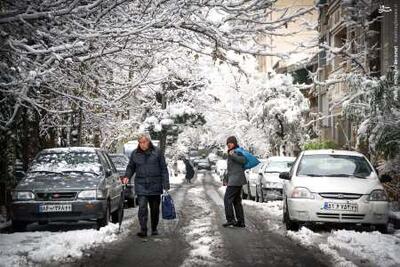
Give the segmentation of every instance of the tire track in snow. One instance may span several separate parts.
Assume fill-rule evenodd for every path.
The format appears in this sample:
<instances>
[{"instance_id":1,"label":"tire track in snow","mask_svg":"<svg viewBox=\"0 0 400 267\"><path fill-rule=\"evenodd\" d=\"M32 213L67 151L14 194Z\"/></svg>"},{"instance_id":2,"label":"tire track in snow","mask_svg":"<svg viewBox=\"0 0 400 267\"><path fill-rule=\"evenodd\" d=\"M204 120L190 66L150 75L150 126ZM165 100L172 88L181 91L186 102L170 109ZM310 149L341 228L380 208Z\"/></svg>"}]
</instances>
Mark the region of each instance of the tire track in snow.
<instances>
[{"instance_id":1,"label":"tire track in snow","mask_svg":"<svg viewBox=\"0 0 400 267\"><path fill-rule=\"evenodd\" d=\"M219 256L222 252L223 243L221 234L219 233L218 228L213 221L216 216L217 216L207 198L204 187L199 187L202 183L204 178L204 173L197 173L197 180L195 184L197 187L193 187L187 190L186 200L190 203L185 207L191 211L189 211L193 217L188 224L182 228L182 231L186 240L190 246L190 250L187 257L181 266L219 266L227 264L221 260Z\"/></svg>"}]
</instances>

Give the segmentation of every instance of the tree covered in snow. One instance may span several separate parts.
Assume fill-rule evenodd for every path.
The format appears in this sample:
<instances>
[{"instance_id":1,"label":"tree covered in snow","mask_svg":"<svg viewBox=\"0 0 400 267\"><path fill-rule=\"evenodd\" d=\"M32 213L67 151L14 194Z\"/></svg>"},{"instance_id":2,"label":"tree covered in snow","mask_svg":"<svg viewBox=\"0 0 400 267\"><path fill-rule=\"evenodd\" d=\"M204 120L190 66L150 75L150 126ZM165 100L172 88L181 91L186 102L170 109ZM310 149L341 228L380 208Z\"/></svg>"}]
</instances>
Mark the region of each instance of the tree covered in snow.
<instances>
[{"instance_id":1,"label":"tree covered in snow","mask_svg":"<svg viewBox=\"0 0 400 267\"><path fill-rule=\"evenodd\" d=\"M351 96L344 103L343 114L358 124L358 146L367 150L374 159L384 159L388 161L386 171L396 171L397 174L400 169L395 166L400 164L400 160L399 156L400 150L400 85L393 78L384 76L380 79L368 79L357 75L348 80L352 91Z\"/></svg>"},{"instance_id":2,"label":"tree covered in snow","mask_svg":"<svg viewBox=\"0 0 400 267\"><path fill-rule=\"evenodd\" d=\"M299 149L299 147L307 138L302 115L308 111L308 102L300 91L300 87L293 84L293 78L288 75L259 73L256 69L255 59L250 57L237 58L245 72L240 73L238 69L232 68L228 65L220 65L206 76L210 79L210 92L216 100L206 113L207 125L210 130L208 134L213 136L216 144L225 145L226 138L231 135L236 135L243 146L260 156L265 156L269 154L280 154L292 152Z\"/></svg>"},{"instance_id":3,"label":"tree covered in snow","mask_svg":"<svg viewBox=\"0 0 400 267\"><path fill-rule=\"evenodd\" d=\"M269 56L267 45L258 42L257 37L261 34L276 34L276 30L306 13L312 9L299 9L292 13L286 13L272 22L264 19L275 10L274 0L250 0L246 1L214 0L210 1L196 0L192 1L180 0L55 0L2 0L0 4L0 147L6 147L7 155L1 159L1 174L11 173L0 177L11 177L15 158L22 158L26 167L30 160L42 147L78 145L88 142L109 147L114 144L114 140L127 138L130 134L126 127L138 128L150 113L154 112L158 120L166 123L169 118L157 100L156 94L166 84L172 84L182 80L189 85L181 87L185 94L195 98L192 102L177 100L176 105L185 106L185 111L204 107L204 103L200 105L201 93L196 93L192 85L201 83L202 77L187 79L182 73L192 68L181 68L181 66L194 66L200 56L208 56L216 62L225 62L237 68L242 68L237 61L228 56L232 51L236 54ZM179 61L173 55L179 50L177 54L187 65L173 64ZM166 65L171 61L168 71L159 71L159 67ZM276 53L272 55L283 57L288 56ZM154 111L146 111L155 107Z\"/></svg>"}]
</instances>

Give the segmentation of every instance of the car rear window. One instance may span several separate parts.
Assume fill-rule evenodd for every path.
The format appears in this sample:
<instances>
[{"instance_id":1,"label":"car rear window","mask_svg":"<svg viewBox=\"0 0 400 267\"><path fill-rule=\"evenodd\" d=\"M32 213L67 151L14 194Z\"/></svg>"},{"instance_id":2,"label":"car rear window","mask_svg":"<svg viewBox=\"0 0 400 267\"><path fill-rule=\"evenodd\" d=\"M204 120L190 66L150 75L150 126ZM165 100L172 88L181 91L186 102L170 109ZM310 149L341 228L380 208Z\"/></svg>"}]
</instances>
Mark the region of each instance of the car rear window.
<instances>
[{"instance_id":1,"label":"car rear window","mask_svg":"<svg viewBox=\"0 0 400 267\"><path fill-rule=\"evenodd\" d=\"M319 177L323 176L334 177L347 177L366 178L371 175L372 171L373 171L366 159L362 157L349 155L326 155L321 154L317 155L306 155L302 157L297 170L297 176L304 176Z\"/></svg>"},{"instance_id":2,"label":"car rear window","mask_svg":"<svg viewBox=\"0 0 400 267\"><path fill-rule=\"evenodd\" d=\"M292 161L270 161L265 168L264 172L267 173L271 173L278 172L276 173L284 172L288 172L290 169L293 163Z\"/></svg>"}]
</instances>

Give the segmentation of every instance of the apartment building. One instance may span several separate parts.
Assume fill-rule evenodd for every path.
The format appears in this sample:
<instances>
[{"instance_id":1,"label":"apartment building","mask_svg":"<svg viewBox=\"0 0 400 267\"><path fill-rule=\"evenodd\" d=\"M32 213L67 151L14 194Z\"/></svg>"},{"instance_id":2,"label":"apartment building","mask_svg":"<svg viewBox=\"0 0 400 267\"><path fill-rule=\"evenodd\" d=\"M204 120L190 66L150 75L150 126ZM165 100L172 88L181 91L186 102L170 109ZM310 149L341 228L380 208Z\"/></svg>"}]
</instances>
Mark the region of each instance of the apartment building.
<instances>
[{"instance_id":1,"label":"apartment building","mask_svg":"<svg viewBox=\"0 0 400 267\"><path fill-rule=\"evenodd\" d=\"M398 73L399 56L398 52L399 42L399 27L400 1L396 0L369 1L343 0L321 0L316 2L319 9L318 27L319 35L318 71L317 75L319 83L315 86L318 96L318 108L320 115L325 116L318 125L321 138L335 141L340 147L347 148L354 147L357 133L353 123L340 115L342 110L342 101L349 91L346 82L340 81L344 74L359 73L365 75L378 77L387 74L392 67Z\"/></svg>"}]
</instances>

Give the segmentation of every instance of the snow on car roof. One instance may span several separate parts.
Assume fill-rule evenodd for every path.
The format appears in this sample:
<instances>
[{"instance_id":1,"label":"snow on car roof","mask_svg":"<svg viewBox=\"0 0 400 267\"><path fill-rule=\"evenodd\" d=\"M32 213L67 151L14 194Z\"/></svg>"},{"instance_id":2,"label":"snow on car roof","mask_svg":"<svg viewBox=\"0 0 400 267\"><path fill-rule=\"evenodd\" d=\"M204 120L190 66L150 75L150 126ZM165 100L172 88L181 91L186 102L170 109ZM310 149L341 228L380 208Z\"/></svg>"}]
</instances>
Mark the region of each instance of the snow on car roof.
<instances>
[{"instance_id":1,"label":"snow on car roof","mask_svg":"<svg viewBox=\"0 0 400 267\"><path fill-rule=\"evenodd\" d=\"M94 151L99 150L98 148L88 147L64 147L62 148L54 148L46 149L42 150L42 152L49 153L55 153L72 152L96 152Z\"/></svg>"},{"instance_id":2,"label":"snow on car roof","mask_svg":"<svg viewBox=\"0 0 400 267\"><path fill-rule=\"evenodd\" d=\"M343 155L356 156L363 157L364 155L358 152L354 151L342 150L326 149L322 149L320 150L310 150L304 151L303 155L319 155L323 154L334 155L334 154L339 155Z\"/></svg>"}]
</instances>

